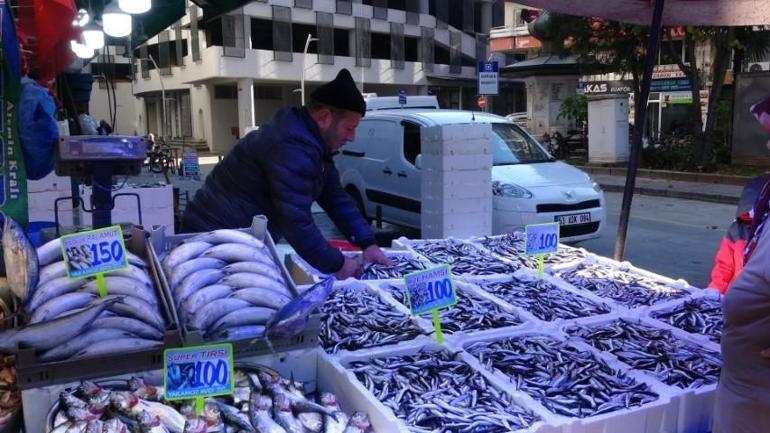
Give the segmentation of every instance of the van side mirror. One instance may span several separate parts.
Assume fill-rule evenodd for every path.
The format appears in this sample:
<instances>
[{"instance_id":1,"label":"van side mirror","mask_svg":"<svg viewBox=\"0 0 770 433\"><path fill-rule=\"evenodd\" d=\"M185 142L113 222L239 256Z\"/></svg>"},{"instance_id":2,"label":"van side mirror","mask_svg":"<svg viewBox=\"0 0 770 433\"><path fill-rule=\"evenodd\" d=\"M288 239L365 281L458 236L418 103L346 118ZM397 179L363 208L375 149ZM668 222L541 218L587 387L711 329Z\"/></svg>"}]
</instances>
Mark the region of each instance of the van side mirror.
<instances>
[{"instance_id":1,"label":"van side mirror","mask_svg":"<svg viewBox=\"0 0 770 433\"><path fill-rule=\"evenodd\" d=\"M415 162L415 168L420 169L422 168L422 154L418 154L416 157Z\"/></svg>"}]
</instances>

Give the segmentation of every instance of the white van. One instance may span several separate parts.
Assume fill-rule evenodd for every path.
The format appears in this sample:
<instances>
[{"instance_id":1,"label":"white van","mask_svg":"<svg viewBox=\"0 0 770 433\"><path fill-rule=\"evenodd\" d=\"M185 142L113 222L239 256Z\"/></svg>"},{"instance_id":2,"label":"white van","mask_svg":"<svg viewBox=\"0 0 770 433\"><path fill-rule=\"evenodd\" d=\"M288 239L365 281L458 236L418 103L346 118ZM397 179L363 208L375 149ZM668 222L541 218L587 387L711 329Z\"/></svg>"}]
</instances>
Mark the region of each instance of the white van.
<instances>
[{"instance_id":1,"label":"white van","mask_svg":"<svg viewBox=\"0 0 770 433\"><path fill-rule=\"evenodd\" d=\"M420 228L421 200L421 129L432 126L474 122L492 124L493 176L493 233L500 234L523 229L526 224L557 221L561 223L561 237L564 242L573 242L599 237L606 219L605 200L602 190L585 172L555 159L530 135L521 128L502 117L486 113L451 110L394 109L368 112L357 129L355 141L344 146L336 161L343 185L368 218L374 218L379 206L384 221L415 228Z\"/></svg>"},{"instance_id":2,"label":"white van","mask_svg":"<svg viewBox=\"0 0 770 433\"><path fill-rule=\"evenodd\" d=\"M434 109L438 109L439 105L436 96L427 95L417 96L411 96L407 95L407 99L406 104L400 105L398 96L377 96L377 94L366 94L364 97L366 104L366 108L367 112L376 110L397 109L409 108Z\"/></svg>"}]
</instances>

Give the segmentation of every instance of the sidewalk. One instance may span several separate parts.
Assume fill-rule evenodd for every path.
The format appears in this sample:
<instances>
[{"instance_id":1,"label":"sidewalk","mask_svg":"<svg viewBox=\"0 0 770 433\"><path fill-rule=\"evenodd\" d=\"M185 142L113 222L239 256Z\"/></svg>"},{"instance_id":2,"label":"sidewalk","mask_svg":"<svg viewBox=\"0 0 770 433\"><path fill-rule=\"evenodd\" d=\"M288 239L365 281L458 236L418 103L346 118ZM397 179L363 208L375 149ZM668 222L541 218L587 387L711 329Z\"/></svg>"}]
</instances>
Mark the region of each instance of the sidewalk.
<instances>
[{"instance_id":1,"label":"sidewalk","mask_svg":"<svg viewBox=\"0 0 770 433\"><path fill-rule=\"evenodd\" d=\"M635 184L635 194L668 197L709 202L737 205L743 186L700 182L637 177ZM626 176L602 174L592 174L593 179L600 184L606 192L623 192L626 180Z\"/></svg>"}]
</instances>

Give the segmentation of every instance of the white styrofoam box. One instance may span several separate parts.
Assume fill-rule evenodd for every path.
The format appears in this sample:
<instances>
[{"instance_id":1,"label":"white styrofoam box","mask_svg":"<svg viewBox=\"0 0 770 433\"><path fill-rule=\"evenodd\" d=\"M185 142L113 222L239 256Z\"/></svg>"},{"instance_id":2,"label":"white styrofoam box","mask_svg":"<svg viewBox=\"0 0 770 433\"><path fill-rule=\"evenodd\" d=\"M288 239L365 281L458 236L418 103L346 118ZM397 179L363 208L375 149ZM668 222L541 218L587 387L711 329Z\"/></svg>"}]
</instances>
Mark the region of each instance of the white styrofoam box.
<instances>
[{"instance_id":1,"label":"white styrofoam box","mask_svg":"<svg viewBox=\"0 0 770 433\"><path fill-rule=\"evenodd\" d=\"M477 183L463 183L446 182L442 180L436 180L424 179L422 185L422 200L426 200L443 198L449 200L475 198L488 198L492 203L492 185L491 180Z\"/></svg>"},{"instance_id":2,"label":"white styrofoam box","mask_svg":"<svg viewBox=\"0 0 770 433\"><path fill-rule=\"evenodd\" d=\"M491 174L492 162L492 158L491 154L481 155L467 155L439 156L427 155L423 154L422 163L422 168L427 169L432 169L446 171L478 171L485 170Z\"/></svg>"},{"instance_id":3,"label":"white styrofoam box","mask_svg":"<svg viewBox=\"0 0 770 433\"><path fill-rule=\"evenodd\" d=\"M56 176L55 172L52 172L45 177L39 180L27 180L27 187L28 193L35 193L47 191L57 191L67 193L63 196L69 196L71 191L71 177Z\"/></svg>"},{"instance_id":4,"label":"white styrofoam box","mask_svg":"<svg viewBox=\"0 0 770 433\"><path fill-rule=\"evenodd\" d=\"M318 348L309 349L238 359L236 363L258 364L273 368L286 378L291 377L306 384L308 392L323 391L335 394L342 410L349 415L356 411L362 411L367 413L375 431L379 433L390 432L389 428L395 421L395 417L382 409L382 405L375 399L358 383L348 379L348 372ZM30 389L22 391L25 421L25 432L43 432L48 431L45 425L48 411L59 399L60 391L78 386L77 382ZM140 373L130 374L101 379L97 381L103 383L115 380L126 380L134 376L143 377L148 383L160 386L163 382L161 369Z\"/></svg>"},{"instance_id":5,"label":"white styrofoam box","mask_svg":"<svg viewBox=\"0 0 770 433\"><path fill-rule=\"evenodd\" d=\"M422 206L423 217L426 212L431 212L435 214L476 213L484 213L489 215L490 221L492 217L492 202L491 193L487 196L478 196L471 198L429 197L423 197Z\"/></svg>"},{"instance_id":6,"label":"white styrofoam box","mask_svg":"<svg viewBox=\"0 0 770 433\"><path fill-rule=\"evenodd\" d=\"M638 369L633 369L609 352L601 351L582 339L576 337L569 339L576 345L599 354L603 359L613 360L619 365L629 368L630 373L646 382L655 383L666 389L677 411L677 428L671 431L681 433L706 432L710 430L713 419L713 414L717 383L708 384L696 389L682 389L665 383L652 372ZM719 353L718 346L708 343L702 344L691 335L677 328L662 326L660 322L648 318L641 314L631 317L626 314L620 314L616 317L610 318L603 318L597 317L593 322L580 324L589 326L603 324L619 319L627 319L649 327L669 330L676 339L688 344L702 347Z\"/></svg>"},{"instance_id":7,"label":"white styrofoam box","mask_svg":"<svg viewBox=\"0 0 770 433\"><path fill-rule=\"evenodd\" d=\"M523 391L517 390L505 373L496 369L491 373L476 358L469 354L474 361L474 367L494 378L496 383L511 394L524 395L523 400L534 409L545 412L549 422L558 427L565 433L646 433L675 432L676 424L678 420L678 407L672 400L668 388L637 374L615 361L601 357L599 359L613 369L621 371L641 383L646 383L660 398L644 405L579 419L552 413L536 399ZM455 344L464 349L471 344L482 341L492 341L531 336L542 336L565 343L570 346L580 349L582 348L573 344L567 336L555 327L544 327L538 330L526 329L515 332L503 332L481 336L472 335Z\"/></svg>"},{"instance_id":8,"label":"white styrofoam box","mask_svg":"<svg viewBox=\"0 0 770 433\"><path fill-rule=\"evenodd\" d=\"M316 282L320 281L329 276L316 269L306 262L299 254L294 253L287 256L287 261L291 262L291 266L295 266L301 271L308 275ZM387 249L383 248L382 251L388 257L408 257L421 262L427 267L432 265L431 263L421 256L414 252L403 248L399 249L395 249L391 248ZM362 254L361 252L344 252L345 256L357 259L360 263ZM341 282L335 282L335 284L339 284Z\"/></svg>"},{"instance_id":9,"label":"white styrofoam box","mask_svg":"<svg viewBox=\"0 0 770 433\"><path fill-rule=\"evenodd\" d=\"M421 352L430 352L447 351L451 353L456 353L456 359L468 364L474 369L480 372L491 386L507 393L514 404L524 409L529 410L542 419L532 424L529 428L515 431L519 433L558 433L560 430L543 419L543 415L527 403L520 393L511 393L495 381L491 380L485 373L469 362L473 359L449 343L445 342L441 345L434 342L414 341L414 342L396 347L379 348L349 354L337 360L339 366L344 369L357 361L366 361L372 359L386 358L396 356L412 355ZM387 429L379 431L406 433L410 431L403 419L397 418L393 411L380 402L380 404L396 422ZM350 381L358 384L360 388L364 388L353 372L346 370ZM376 397L367 390L369 400L376 400Z\"/></svg>"},{"instance_id":10,"label":"white styrofoam box","mask_svg":"<svg viewBox=\"0 0 770 433\"><path fill-rule=\"evenodd\" d=\"M491 224L470 222L464 223L459 223L456 225L433 220L433 221L424 221L421 226L421 231L424 235L432 237L447 236L451 236L466 237L471 234L481 232L487 232L491 233L492 228ZM468 216L473 214L464 214Z\"/></svg>"},{"instance_id":11,"label":"white styrofoam box","mask_svg":"<svg viewBox=\"0 0 770 433\"><path fill-rule=\"evenodd\" d=\"M421 151L423 155L451 157L458 156L485 155L490 155L492 152L489 139L479 138L465 138L467 139L447 140L436 141L432 140L423 141Z\"/></svg>"},{"instance_id":12,"label":"white styrofoam box","mask_svg":"<svg viewBox=\"0 0 770 433\"><path fill-rule=\"evenodd\" d=\"M441 125L431 127L423 128L421 132L421 138L424 143L423 151L426 145L429 147L435 143L445 142L456 148L449 147L450 150L460 150L464 141L480 140L486 143L487 148L491 148L490 140L491 134L491 125L487 124L471 123L470 117L468 123L460 123Z\"/></svg>"},{"instance_id":13,"label":"white styrofoam box","mask_svg":"<svg viewBox=\"0 0 770 433\"><path fill-rule=\"evenodd\" d=\"M480 170L464 170L446 171L439 168L422 167L422 182L428 181L433 182L440 182L458 185L470 184L475 185L487 182L491 182L491 171L486 169Z\"/></svg>"},{"instance_id":14,"label":"white styrofoam box","mask_svg":"<svg viewBox=\"0 0 770 433\"><path fill-rule=\"evenodd\" d=\"M173 185L159 185L150 187L126 186L118 190L113 191L113 195L120 193L135 193L139 195L142 215L142 223L145 227L164 226L167 234L173 234L175 230L174 223ZM112 212L112 223L127 223L140 224L136 198L132 196L122 196L114 199L115 207ZM92 187L82 187L81 192L86 208L91 208ZM91 214L83 212L82 223L86 225L91 225Z\"/></svg>"}]
</instances>

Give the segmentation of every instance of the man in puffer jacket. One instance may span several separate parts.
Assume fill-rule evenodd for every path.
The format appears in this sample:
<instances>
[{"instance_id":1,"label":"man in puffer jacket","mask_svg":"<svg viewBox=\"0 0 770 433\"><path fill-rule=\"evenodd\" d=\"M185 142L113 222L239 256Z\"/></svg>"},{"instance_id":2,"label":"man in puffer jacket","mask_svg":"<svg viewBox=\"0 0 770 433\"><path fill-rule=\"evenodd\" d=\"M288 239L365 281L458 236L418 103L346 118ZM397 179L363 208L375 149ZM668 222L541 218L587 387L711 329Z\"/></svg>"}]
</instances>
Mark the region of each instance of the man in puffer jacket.
<instances>
[{"instance_id":1,"label":"man in puffer jacket","mask_svg":"<svg viewBox=\"0 0 770 433\"><path fill-rule=\"evenodd\" d=\"M711 281L707 287L716 289L724 295L729 285L744 267L744 250L746 246L749 226L752 220L750 212L760 190L769 177L765 176L752 179L747 183L742 192L736 214L736 218L722 239L715 257L715 263L711 273Z\"/></svg>"},{"instance_id":2,"label":"man in puffer jacket","mask_svg":"<svg viewBox=\"0 0 770 433\"><path fill-rule=\"evenodd\" d=\"M374 262L388 264L388 260L376 244L373 231L341 184L332 157L345 143L354 139L356 127L365 113L366 105L349 72L344 68L334 80L320 87L313 94L307 107L289 107L277 112L271 122L248 134L237 142L233 150L213 170L187 207L183 217L183 230L189 232L209 231L214 229L248 227L255 215L264 214L268 219L268 229L276 240L284 236L301 257L321 272L332 274L341 279L360 275L361 265L330 246L315 224L311 212L311 205L315 200L322 207L348 240L362 249L364 263Z\"/></svg>"}]
</instances>

